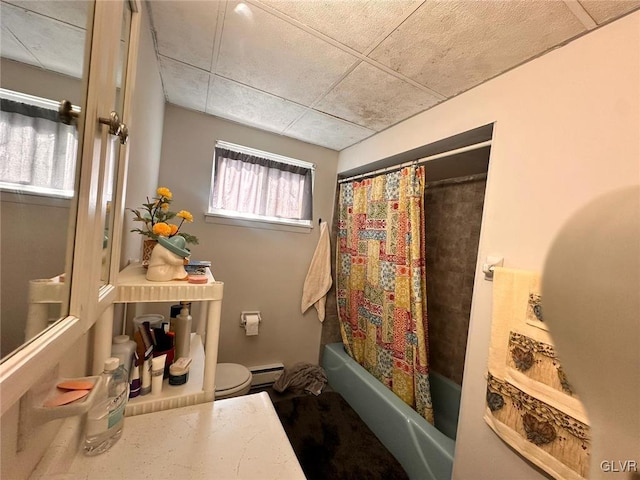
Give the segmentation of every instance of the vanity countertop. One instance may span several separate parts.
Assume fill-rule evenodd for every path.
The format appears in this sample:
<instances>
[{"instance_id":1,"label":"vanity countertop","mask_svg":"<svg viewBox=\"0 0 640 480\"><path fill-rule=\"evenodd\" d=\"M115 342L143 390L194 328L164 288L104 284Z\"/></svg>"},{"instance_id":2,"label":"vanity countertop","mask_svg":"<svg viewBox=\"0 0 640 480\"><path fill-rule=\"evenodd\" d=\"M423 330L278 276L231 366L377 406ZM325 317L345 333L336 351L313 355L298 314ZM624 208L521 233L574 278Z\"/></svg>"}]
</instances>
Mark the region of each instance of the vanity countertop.
<instances>
[{"instance_id":1,"label":"vanity countertop","mask_svg":"<svg viewBox=\"0 0 640 480\"><path fill-rule=\"evenodd\" d=\"M275 479L292 480L305 478L294 452L280 423L267 393L261 393L228 399L126 418L122 436L109 451L94 457L86 457L80 450L68 465L55 460L61 453L59 449L69 448L64 439L56 439L31 478L64 479L68 480L91 479L101 480L114 479L156 480L165 479L256 479L262 480Z\"/></svg>"}]
</instances>

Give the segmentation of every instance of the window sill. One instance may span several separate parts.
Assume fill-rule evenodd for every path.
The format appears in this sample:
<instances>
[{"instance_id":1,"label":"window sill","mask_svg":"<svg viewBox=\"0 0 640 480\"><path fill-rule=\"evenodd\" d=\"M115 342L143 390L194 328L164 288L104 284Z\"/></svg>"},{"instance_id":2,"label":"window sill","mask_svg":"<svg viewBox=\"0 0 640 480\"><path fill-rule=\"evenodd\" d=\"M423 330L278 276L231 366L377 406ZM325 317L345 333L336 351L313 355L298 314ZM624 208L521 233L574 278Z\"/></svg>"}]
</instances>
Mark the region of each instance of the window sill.
<instances>
[{"instance_id":1,"label":"window sill","mask_svg":"<svg viewBox=\"0 0 640 480\"><path fill-rule=\"evenodd\" d=\"M265 220L249 219L244 219L226 216L210 213L205 213L205 223L224 225L248 228L252 228L299 233L309 234L313 229L313 225L309 226L297 225L283 223Z\"/></svg>"},{"instance_id":2,"label":"window sill","mask_svg":"<svg viewBox=\"0 0 640 480\"><path fill-rule=\"evenodd\" d=\"M0 199L2 202L22 204L29 204L45 206L69 208L73 199L72 197L55 196L35 193L31 192L23 192L7 189L0 187Z\"/></svg>"}]
</instances>

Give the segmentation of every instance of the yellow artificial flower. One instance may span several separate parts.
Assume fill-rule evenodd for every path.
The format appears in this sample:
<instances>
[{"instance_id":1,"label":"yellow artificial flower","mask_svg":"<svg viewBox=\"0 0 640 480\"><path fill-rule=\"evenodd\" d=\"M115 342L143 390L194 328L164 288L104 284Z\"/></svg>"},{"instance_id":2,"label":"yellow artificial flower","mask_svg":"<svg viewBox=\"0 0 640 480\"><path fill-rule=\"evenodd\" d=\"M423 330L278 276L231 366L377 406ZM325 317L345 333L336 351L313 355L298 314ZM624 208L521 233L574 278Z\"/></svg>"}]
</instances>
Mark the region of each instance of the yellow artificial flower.
<instances>
[{"instance_id":1,"label":"yellow artificial flower","mask_svg":"<svg viewBox=\"0 0 640 480\"><path fill-rule=\"evenodd\" d=\"M159 222L153 226L153 232L154 234L162 236L167 237L171 235L172 229L170 225L164 222Z\"/></svg>"},{"instance_id":2,"label":"yellow artificial flower","mask_svg":"<svg viewBox=\"0 0 640 480\"><path fill-rule=\"evenodd\" d=\"M193 215L189 212L185 210L181 210L175 215L178 217L182 218L188 222L193 222Z\"/></svg>"},{"instance_id":3,"label":"yellow artificial flower","mask_svg":"<svg viewBox=\"0 0 640 480\"><path fill-rule=\"evenodd\" d=\"M163 197L168 199L172 199L172 193L169 188L165 187L159 187L156 192L158 196Z\"/></svg>"},{"instance_id":4,"label":"yellow artificial flower","mask_svg":"<svg viewBox=\"0 0 640 480\"><path fill-rule=\"evenodd\" d=\"M132 229L131 232L136 232L155 240L160 236L165 237L172 237L176 235L181 235L187 243L199 244L196 236L187 233L180 230L184 222L193 222L193 215L186 210L182 210L176 214L171 209L171 204L173 200L173 195L170 189L166 187L159 187L155 190L157 196L152 198L146 197L146 203L142 203L142 208L136 209L129 209L134 215L133 221L143 223L142 227ZM176 222L177 226L168 222L175 216L181 220Z\"/></svg>"}]
</instances>

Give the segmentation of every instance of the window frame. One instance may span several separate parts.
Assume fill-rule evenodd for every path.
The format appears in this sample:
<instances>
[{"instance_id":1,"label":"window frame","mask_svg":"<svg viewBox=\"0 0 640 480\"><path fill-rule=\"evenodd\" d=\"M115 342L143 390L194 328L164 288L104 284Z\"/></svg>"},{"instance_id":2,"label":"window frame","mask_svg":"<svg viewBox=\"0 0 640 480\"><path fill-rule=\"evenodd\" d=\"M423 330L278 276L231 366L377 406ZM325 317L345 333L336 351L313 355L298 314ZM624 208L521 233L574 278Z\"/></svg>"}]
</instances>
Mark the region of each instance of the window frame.
<instances>
[{"instance_id":1,"label":"window frame","mask_svg":"<svg viewBox=\"0 0 640 480\"><path fill-rule=\"evenodd\" d=\"M223 209L217 209L212 207L214 185L216 170L216 148L221 148L274 161L280 163L303 167L311 171L311 201L313 205L315 182L316 164L309 162L224 141L218 140L214 144L207 210L205 214L205 222L254 228L260 228L298 232L303 231L308 232L313 229L313 219L306 220L290 219L246 213L242 213Z\"/></svg>"}]
</instances>

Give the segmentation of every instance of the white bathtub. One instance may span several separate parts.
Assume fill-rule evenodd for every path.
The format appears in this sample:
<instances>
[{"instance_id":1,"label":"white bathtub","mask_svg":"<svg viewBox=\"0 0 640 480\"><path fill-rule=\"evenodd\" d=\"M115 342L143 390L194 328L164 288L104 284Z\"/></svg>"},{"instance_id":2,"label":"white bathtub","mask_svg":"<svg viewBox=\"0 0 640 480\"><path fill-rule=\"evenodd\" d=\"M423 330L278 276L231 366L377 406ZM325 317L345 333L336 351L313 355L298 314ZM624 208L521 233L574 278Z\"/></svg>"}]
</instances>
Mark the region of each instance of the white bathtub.
<instances>
[{"instance_id":1,"label":"white bathtub","mask_svg":"<svg viewBox=\"0 0 640 480\"><path fill-rule=\"evenodd\" d=\"M430 383L436 427L432 425L423 418L349 356L345 351L342 343L335 343L324 346L322 365L326 372L329 383L334 390L340 393L385 446L401 464L411 479L420 480L447 480L451 478L455 446L455 438L460 398L460 386L436 373L430 373Z\"/></svg>"}]
</instances>

